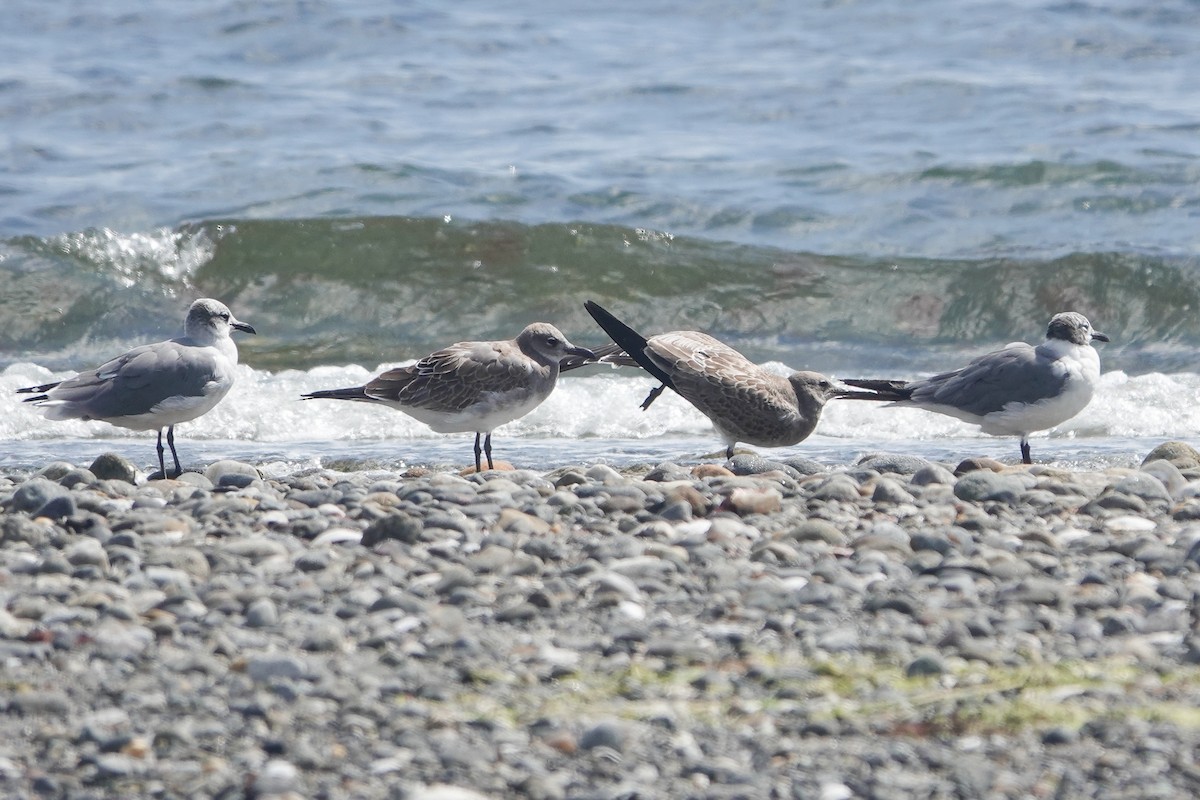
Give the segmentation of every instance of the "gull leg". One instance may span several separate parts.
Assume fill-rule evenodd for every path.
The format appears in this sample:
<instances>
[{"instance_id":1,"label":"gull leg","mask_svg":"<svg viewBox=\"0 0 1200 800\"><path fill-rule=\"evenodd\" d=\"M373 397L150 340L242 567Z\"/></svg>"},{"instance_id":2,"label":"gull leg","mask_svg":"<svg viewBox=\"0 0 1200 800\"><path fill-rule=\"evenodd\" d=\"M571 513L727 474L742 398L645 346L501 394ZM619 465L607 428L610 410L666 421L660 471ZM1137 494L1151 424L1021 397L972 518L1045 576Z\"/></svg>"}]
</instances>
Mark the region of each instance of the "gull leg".
<instances>
[{"instance_id":1,"label":"gull leg","mask_svg":"<svg viewBox=\"0 0 1200 800\"><path fill-rule=\"evenodd\" d=\"M1031 449L1027 438L1022 437L1020 444L1020 446L1022 457L1023 464L1032 464L1031 455Z\"/></svg>"},{"instance_id":2,"label":"gull leg","mask_svg":"<svg viewBox=\"0 0 1200 800\"><path fill-rule=\"evenodd\" d=\"M173 425L169 425L167 431L167 441L173 458L176 471L174 477L178 478L182 474L182 470L175 446L174 442ZM162 455L160 451L160 465L162 460ZM164 470L164 478L167 477Z\"/></svg>"},{"instance_id":3,"label":"gull leg","mask_svg":"<svg viewBox=\"0 0 1200 800\"><path fill-rule=\"evenodd\" d=\"M161 427L158 431L157 443L156 447L158 459L160 466L160 474L164 480L166 478L164 457L163 434Z\"/></svg>"},{"instance_id":4,"label":"gull leg","mask_svg":"<svg viewBox=\"0 0 1200 800\"><path fill-rule=\"evenodd\" d=\"M661 395L666 388L665 383L653 389L652 389L641 405L642 410L648 410L649 406Z\"/></svg>"},{"instance_id":5,"label":"gull leg","mask_svg":"<svg viewBox=\"0 0 1200 800\"><path fill-rule=\"evenodd\" d=\"M490 470L495 468L494 467L492 456L491 439L491 434L489 431L484 438L484 450L487 456L488 466Z\"/></svg>"},{"instance_id":6,"label":"gull leg","mask_svg":"<svg viewBox=\"0 0 1200 800\"><path fill-rule=\"evenodd\" d=\"M481 434L477 431L475 439L474 448L475 464L477 473L482 471L481 466Z\"/></svg>"},{"instance_id":7,"label":"gull leg","mask_svg":"<svg viewBox=\"0 0 1200 800\"><path fill-rule=\"evenodd\" d=\"M726 453L727 459L731 459L734 455L735 445L736 444L732 443L727 446Z\"/></svg>"}]
</instances>

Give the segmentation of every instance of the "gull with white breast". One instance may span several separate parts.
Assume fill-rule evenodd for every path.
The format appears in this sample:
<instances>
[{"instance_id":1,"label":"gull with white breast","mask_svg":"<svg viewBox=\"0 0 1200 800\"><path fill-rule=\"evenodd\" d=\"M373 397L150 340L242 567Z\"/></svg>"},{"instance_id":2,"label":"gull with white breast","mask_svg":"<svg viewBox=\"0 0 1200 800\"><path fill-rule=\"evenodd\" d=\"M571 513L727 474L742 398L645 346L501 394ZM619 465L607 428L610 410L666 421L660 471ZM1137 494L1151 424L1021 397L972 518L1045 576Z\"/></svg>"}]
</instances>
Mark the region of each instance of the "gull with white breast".
<instances>
[{"instance_id":1,"label":"gull with white breast","mask_svg":"<svg viewBox=\"0 0 1200 800\"><path fill-rule=\"evenodd\" d=\"M39 407L46 418L54 420L99 420L131 430L158 430L157 452L161 476L166 477L163 441L163 428L174 462L176 476L183 472L174 443L174 425L198 418L216 406L233 386L238 350L230 335L233 330L255 334L253 327L234 318L229 309L218 300L203 298L192 303L185 318L182 335L166 341L140 346L95 368L65 380L16 390L36 395L24 400Z\"/></svg>"},{"instance_id":2,"label":"gull with white breast","mask_svg":"<svg viewBox=\"0 0 1200 800\"><path fill-rule=\"evenodd\" d=\"M475 432L475 471L482 470L481 454L486 454L489 469L494 468L490 439L495 428L525 416L542 403L555 388L562 359L574 358L586 361L595 357L591 350L571 344L556 327L546 322L531 323L512 340L458 342L424 357L413 365L386 371L363 386L318 391L303 395L304 399L339 399L379 404L402 411L440 433Z\"/></svg>"},{"instance_id":3,"label":"gull with white breast","mask_svg":"<svg viewBox=\"0 0 1200 800\"><path fill-rule=\"evenodd\" d=\"M858 398L890 401L889 406L914 407L945 414L979 426L986 434L1019 436L1022 463L1031 464L1029 434L1055 427L1080 413L1092 399L1100 376L1100 359L1091 341L1109 342L1109 337L1093 328L1087 317L1074 311L1056 314L1048 324L1045 341L1036 347L1020 341L974 359L961 368L914 381L845 379L846 384L878 393L875 398L860 394Z\"/></svg>"}]
</instances>

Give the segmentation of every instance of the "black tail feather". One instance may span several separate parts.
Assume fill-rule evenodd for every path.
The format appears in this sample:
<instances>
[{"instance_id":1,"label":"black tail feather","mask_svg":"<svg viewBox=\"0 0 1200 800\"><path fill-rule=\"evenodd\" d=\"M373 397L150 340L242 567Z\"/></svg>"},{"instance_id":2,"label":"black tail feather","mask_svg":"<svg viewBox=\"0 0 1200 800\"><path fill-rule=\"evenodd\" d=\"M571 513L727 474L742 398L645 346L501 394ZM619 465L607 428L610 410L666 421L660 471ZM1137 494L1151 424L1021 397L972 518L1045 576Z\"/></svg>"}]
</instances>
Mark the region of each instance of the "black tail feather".
<instances>
[{"instance_id":1,"label":"black tail feather","mask_svg":"<svg viewBox=\"0 0 1200 800\"><path fill-rule=\"evenodd\" d=\"M905 381L872 379L840 379L841 383L861 389L869 390L869 392L854 392L844 393L839 396L843 399L855 399L885 401L892 401L909 399L913 391Z\"/></svg>"},{"instance_id":2,"label":"black tail feather","mask_svg":"<svg viewBox=\"0 0 1200 800\"><path fill-rule=\"evenodd\" d=\"M367 395L365 386L337 389L321 390L302 395L302 399L331 399L346 400L371 401L374 399Z\"/></svg>"},{"instance_id":3,"label":"black tail feather","mask_svg":"<svg viewBox=\"0 0 1200 800\"><path fill-rule=\"evenodd\" d=\"M662 369L644 353L648 341L645 337L631 328L593 301L587 300L584 307L600 326L626 354L645 370L658 379L667 387L676 389L669 374Z\"/></svg>"},{"instance_id":4,"label":"black tail feather","mask_svg":"<svg viewBox=\"0 0 1200 800\"><path fill-rule=\"evenodd\" d=\"M16 393L27 393L44 394L60 385L61 381L54 382L32 387L27 387L16 389ZM24 399L25 402L31 402L39 400L46 399L45 397L36 397Z\"/></svg>"}]
</instances>

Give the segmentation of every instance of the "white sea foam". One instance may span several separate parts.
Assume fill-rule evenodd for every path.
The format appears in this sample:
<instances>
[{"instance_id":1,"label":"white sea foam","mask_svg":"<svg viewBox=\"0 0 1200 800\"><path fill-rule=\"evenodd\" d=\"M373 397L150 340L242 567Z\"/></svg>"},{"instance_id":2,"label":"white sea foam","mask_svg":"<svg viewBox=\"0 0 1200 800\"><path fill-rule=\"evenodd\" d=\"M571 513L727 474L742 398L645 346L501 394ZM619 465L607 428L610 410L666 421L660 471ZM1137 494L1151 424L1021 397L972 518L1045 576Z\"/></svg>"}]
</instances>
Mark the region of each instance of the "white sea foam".
<instances>
[{"instance_id":1,"label":"white sea foam","mask_svg":"<svg viewBox=\"0 0 1200 800\"><path fill-rule=\"evenodd\" d=\"M358 385L391 364L370 371L359 366L323 366L304 371L264 372L240 365L236 384L225 400L206 416L179 428L187 438L275 442L327 440L351 442L445 438L405 414L383 407L342 401L300 400L300 394L318 389ZM551 397L531 414L498 430L498 437L536 439L602 438L606 439L703 438L718 442L708 421L677 395L665 391L647 412L638 407L655 382L631 370L608 370L588 375L566 374ZM1103 374L1095 399L1080 415L1048 433L1051 438L1151 437L1200 439L1200 375L1193 373L1129 375L1120 371ZM825 408L817 433L825 437L861 440L866 446L894 440L989 438L973 426L942 415L857 401L834 401ZM34 364L20 362L0 372L0 440L144 437L99 422L49 421L14 392L17 388L68 377L73 373L51 371Z\"/></svg>"}]
</instances>

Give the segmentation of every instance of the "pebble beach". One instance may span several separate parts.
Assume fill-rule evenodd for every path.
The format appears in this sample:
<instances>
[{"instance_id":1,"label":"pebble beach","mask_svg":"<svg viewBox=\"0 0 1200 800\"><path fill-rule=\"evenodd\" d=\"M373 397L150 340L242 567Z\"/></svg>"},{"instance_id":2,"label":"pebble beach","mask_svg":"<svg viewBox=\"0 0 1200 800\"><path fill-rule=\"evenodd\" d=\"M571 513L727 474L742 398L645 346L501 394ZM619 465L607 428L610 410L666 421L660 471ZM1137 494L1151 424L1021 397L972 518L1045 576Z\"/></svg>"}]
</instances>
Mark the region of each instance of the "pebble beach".
<instances>
[{"instance_id":1,"label":"pebble beach","mask_svg":"<svg viewBox=\"0 0 1200 800\"><path fill-rule=\"evenodd\" d=\"M507 468L475 474L417 469L401 474L347 464L266 478L255 465L223 460L174 480L148 480L120 455L0 476L0 642L4 685L0 740L0 791L13 798L537 798L1105 798L1194 796L1200 789L1200 649L1193 602L1200 582L1200 453L1171 441L1149 453L1141 467L1078 472L976 459L945 465L909 455L876 454L845 466L740 453L723 463L563 467L547 473Z\"/></svg>"}]
</instances>

